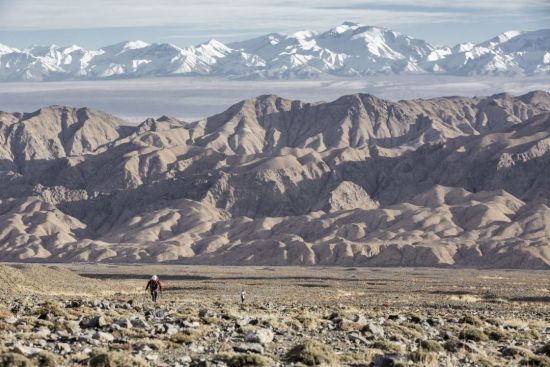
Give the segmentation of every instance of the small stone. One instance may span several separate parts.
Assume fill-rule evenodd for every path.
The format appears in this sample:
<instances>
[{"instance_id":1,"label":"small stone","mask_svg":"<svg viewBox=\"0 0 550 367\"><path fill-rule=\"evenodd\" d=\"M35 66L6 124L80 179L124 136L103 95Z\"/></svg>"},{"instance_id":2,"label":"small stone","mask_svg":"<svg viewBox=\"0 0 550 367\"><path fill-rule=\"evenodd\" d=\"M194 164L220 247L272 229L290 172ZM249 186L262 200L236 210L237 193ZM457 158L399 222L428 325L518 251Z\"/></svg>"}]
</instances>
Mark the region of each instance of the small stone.
<instances>
[{"instance_id":1,"label":"small stone","mask_svg":"<svg viewBox=\"0 0 550 367\"><path fill-rule=\"evenodd\" d=\"M364 337L357 333L351 333L347 335L349 336L348 337L351 341L356 342L360 342L364 344L368 344L368 341Z\"/></svg>"},{"instance_id":2,"label":"small stone","mask_svg":"<svg viewBox=\"0 0 550 367\"><path fill-rule=\"evenodd\" d=\"M134 318L133 318L130 320L132 325L134 328L149 329L150 327L150 325L144 320L138 317Z\"/></svg>"},{"instance_id":3,"label":"small stone","mask_svg":"<svg viewBox=\"0 0 550 367\"><path fill-rule=\"evenodd\" d=\"M118 319L114 321L115 324L123 328L131 328L132 326L132 324L130 320L125 318L121 318L123 319Z\"/></svg>"},{"instance_id":4,"label":"small stone","mask_svg":"<svg viewBox=\"0 0 550 367\"><path fill-rule=\"evenodd\" d=\"M99 331L94 334L93 334L92 338L96 340L109 342L114 341L115 337L111 334L106 332L104 332Z\"/></svg>"},{"instance_id":5,"label":"small stone","mask_svg":"<svg viewBox=\"0 0 550 367\"><path fill-rule=\"evenodd\" d=\"M363 332L367 332L372 334L374 337L379 338L383 338L385 334L384 331L384 329L379 325L377 325L373 323L368 323L362 330Z\"/></svg>"},{"instance_id":6,"label":"small stone","mask_svg":"<svg viewBox=\"0 0 550 367\"><path fill-rule=\"evenodd\" d=\"M70 334L74 335L80 332L81 329L80 328L79 324L75 321L67 321L65 324L66 329Z\"/></svg>"},{"instance_id":7,"label":"small stone","mask_svg":"<svg viewBox=\"0 0 550 367\"><path fill-rule=\"evenodd\" d=\"M365 326L367 323L368 325L368 320L362 315L356 315L353 321L360 325Z\"/></svg>"},{"instance_id":8,"label":"small stone","mask_svg":"<svg viewBox=\"0 0 550 367\"><path fill-rule=\"evenodd\" d=\"M80 324L79 324L81 328L99 328L103 327L107 325L107 323L106 319L102 316L96 316L92 317L85 317L81 319Z\"/></svg>"},{"instance_id":9,"label":"small stone","mask_svg":"<svg viewBox=\"0 0 550 367\"><path fill-rule=\"evenodd\" d=\"M26 346L21 343L22 342L18 342L14 344L13 349L16 352L26 356L37 353L42 349Z\"/></svg>"},{"instance_id":10,"label":"small stone","mask_svg":"<svg viewBox=\"0 0 550 367\"><path fill-rule=\"evenodd\" d=\"M57 345L56 345L60 353L65 354L69 353L71 352L71 348L69 344L65 343L57 343Z\"/></svg>"},{"instance_id":11,"label":"small stone","mask_svg":"<svg viewBox=\"0 0 550 367\"><path fill-rule=\"evenodd\" d=\"M11 316L9 317L5 319L4 318L4 322L9 324L13 324L17 323L18 320L19 319L13 316Z\"/></svg>"},{"instance_id":12,"label":"small stone","mask_svg":"<svg viewBox=\"0 0 550 367\"><path fill-rule=\"evenodd\" d=\"M33 336L39 338L47 338L49 335L50 337L51 332L48 328L44 327L41 327L34 331L34 332Z\"/></svg>"},{"instance_id":13,"label":"small stone","mask_svg":"<svg viewBox=\"0 0 550 367\"><path fill-rule=\"evenodd\" d=\"M190 356L186 355L182 357L178 360L182 363L189 363L193 360L192 359Z\"/></svg>"},{"instance_id":14,"label":"small stone","mask_svg":"<svg viewBox=\"0 0 550 367\"><path fill-rule=\"evenodd\" d=\"M248 325L251 321L251 319L247 317L245 318L239 319L235 322L237 326L242 327Z\"/></svg>"},{"instance_id":15,"label":"small stone","mask_svg":"<svg viewBox=\"0 0 550 367\"><path fill-rule=\"evenodd\" d=\"M178 332L179 330L175 325L171 324L167 324L165 325L164 326L165 334L170 335L172 335Z\"/></svg>"},{"instance_id":16,"label":"small stone","mask_svg":"<svg viewBox=\"0 0 550 367\"><path fill-rule=\"evenodd\" d=\"M259 330L249 333L246 335L245 340L246 342L257 343L264 345L268 344L272 342L274 337L274 333L271 330L267 329L259 329Z\"/></svg>"},{"instance_id":17,"label":"small stone","mask_svg":"<svg viewBox=\"0 0 550 367\"><path fill-rule=\"evenodd\" d=\"M264 348L261 344L257 343L240 343L236 345L233 348L235 352L240 352L244 353L249 352L261 354L265 353L264 352Z\"/></svg>"}]
</instances>

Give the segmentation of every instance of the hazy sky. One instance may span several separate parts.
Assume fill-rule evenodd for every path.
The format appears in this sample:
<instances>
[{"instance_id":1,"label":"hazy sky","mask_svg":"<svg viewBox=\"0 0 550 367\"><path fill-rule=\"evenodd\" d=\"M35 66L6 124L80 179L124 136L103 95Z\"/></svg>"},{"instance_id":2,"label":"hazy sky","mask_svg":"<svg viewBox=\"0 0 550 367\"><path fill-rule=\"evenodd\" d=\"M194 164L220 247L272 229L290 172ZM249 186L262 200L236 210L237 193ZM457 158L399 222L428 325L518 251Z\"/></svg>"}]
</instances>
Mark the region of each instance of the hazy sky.
<instances>
[{"instance_id":1,"label":"hazy sky","mask_svg":"<svg viewBox=\"0 0 550 367\"><path fill-rule=\"evenodd\" d=\"M0 0L0 42L15 47L25 47L31 44L44 44L55 43L63 45L76 44L86 47L93 48L131 39L139 39L150 42L169 42L181 46L195 44L214 38L224 42L243 39L271 32L281 32L288 33L304 29L325 30L346 21L355 21L363 24L387 27L428 41L434 44L454 44L466 41L482 41L504 31L512 29L530 30L550 27L550 0L377 0L287 0L279 1L257 0L147 0Z\"/></svg>"}]
</instances>

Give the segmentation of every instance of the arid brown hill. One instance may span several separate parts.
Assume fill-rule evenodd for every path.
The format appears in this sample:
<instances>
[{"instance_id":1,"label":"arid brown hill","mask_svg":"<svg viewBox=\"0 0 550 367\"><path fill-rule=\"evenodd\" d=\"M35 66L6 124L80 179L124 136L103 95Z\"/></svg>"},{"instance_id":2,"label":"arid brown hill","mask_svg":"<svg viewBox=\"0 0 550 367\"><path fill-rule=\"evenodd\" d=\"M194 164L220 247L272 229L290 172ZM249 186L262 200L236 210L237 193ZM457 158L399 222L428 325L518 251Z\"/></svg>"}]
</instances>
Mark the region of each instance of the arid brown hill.
<instances>
[{"instance_id":1,"label":"arid brown hill","mask_svg":"<svg viewBox=\"0 0 550 367\"><path fill-rule=\"evenodd\" d=\"M147 120L135 127L115 117L92 109L49 106L29 114L0 112L0 259L7 261L87 261L148 262L165 261L212 264L435 266L460 266L538 268L550 268L550 93L532 92L516 98L507 94L472 98L454 97L392 102L363 94L349 95L328 103L306 103L267 95L237 103L221 114L190 123L167 117Z\"/></svg>"}]
</instances>

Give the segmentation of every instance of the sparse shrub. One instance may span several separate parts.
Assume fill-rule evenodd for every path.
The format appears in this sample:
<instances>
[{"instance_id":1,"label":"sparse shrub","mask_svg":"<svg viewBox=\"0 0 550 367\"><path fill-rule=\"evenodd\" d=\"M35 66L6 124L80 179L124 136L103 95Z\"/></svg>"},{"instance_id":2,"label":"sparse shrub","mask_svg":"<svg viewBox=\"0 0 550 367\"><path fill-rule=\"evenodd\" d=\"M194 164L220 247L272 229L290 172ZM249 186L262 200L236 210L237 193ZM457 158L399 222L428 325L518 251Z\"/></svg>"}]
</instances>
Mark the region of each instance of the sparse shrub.
<instances>
[{"instance_id":1,"label":"sparse shrub","mask_svg":"<svg viewBox=\"0 0 550 367\"><path fill-rule=\"evenodd\" d=\"M385 340L376 340L372 345L373 348L381 349L383 351L396 354L401 354L405 351L402 345Z\"/></svg>"},{"instance_id":2,"label":"sparse shrub","mask_svg":"<svg viewBox=\"0 0 550 367\"><path fill-rule=\"evenodd\" d=\"M543 354L547 356L550 356L550 343L546 343L546 344L539 348L537 351L538 354Z\"/></svg>"},{"instance_id":3,"label":"sparse shrub","mask_svg":"<svg viewBox=\"0 0 550 367\"><path fill-rule=\"evenodd\" d=\"M437 364L437 354L432 352L429 352L421 348L419 348L409 354L409 358L414 362L421 364L423 366L432 366L436 364Z\"/></svg>"},{"instance_id":4,"label":"sparse shrub","mask_svg":"<svg viewBox=\"0 0 550 367\"><path fill-rule=\"evenodd\" d=\"M430 352L435 352L437 353L443 351L443 348L440 343L434 340L422 340L420 343L420 348Z\"/></svg>"},{"instance_id":5,"label":"sparse shrub","mask_svg":"<svg viewBox=\"0 0 550 367\"><path fill-rule=\"evenodd\" d=\"M58 357L55 355L51 353L46 351L43 351L39 353L32 359L36 359L37 363L39 367L56 367L61 364Z\"/></svg>"},{"instance_id":6,"label":"sparse shrub","mask_svg":"<svg viewBox=\"0 0 550 367\"><path fill-rule=\"evenodd\" d=\"M219 325L223 323L221 319L216 317L210 316L206 316L201 318L202 322L209 325Z\"/></svg>"},{"instance_id":7,"label":"sparse shrub","mask_svg":"<svg viewBox=\"0 0 550 367\"><path fill-rule=\"evenodd\" d=\"M90 367L145 367L147 366L144 362L126 354L121 353L117 352L99 352L91 357L89 364Z\"/></svg>"},{"instance_id":8,"label":"sparse shrub","mask_svg":"<svg viewBox=\"0 0 550 367\"><path fill-rule=\"evenodd\" d=\"M487 341L488 339L487 335L482 331L476 328L469 326L461 330L459 334L459 338L463 340L469 340L478 342L483 341Z\"/></svg>"},{"instance_id":9,"label":"sparse shrub","mask_svg":"<svg viewBox=\"0 0 550 367\"><path fill-rule=\"evenodd\" d=\"M481 326L483 325L483 321L478 317L474 315L466 315L462 317L459 322L469 324L475 326Z\"/></svg>"},{"instance_id":10,"label":"sparse shrub","mask_svg":"<svg viewBox=\"0 0 550 367\"><path fill-rule=\"evenodd\" d=\"M39 316L43 314L50 313L58 317L64 316L63 317L67 316L67 314L65 310L61 308L58 302L48 301L47 301L38 308L35 313L38 317Z\"/></svg>"},{"instance_id":11,"label":"sparse shrub","mask_svg":"<svg viewBox=\"0 0 550 367\"><path fill-rule=\"evenodd\" d=\"M310 340L294 347L287 353L287 359L292 362L299 362L308 365L319 365L323 364L328 365L337 365L339 360L338 356L336 355L331 347L314 340Z\"/></svg>"},{"instance_id":12,"label":"sparse shrub","mask_svg":"<svg viewBox=\"0 0 550 367\"><path fill-rule=\"evenodd\" d=\"M185 329L181 331L172 335L170 338L171 341L177 343L190 343L197 340L200 336L200 334L198 331L191 329Z\"/></svg>"},{"instance_id":13,"label":"sparse shrub","mask_svg":"<svg viewBox=\"0 0 550 367\"><path fill-rule=\"evenodd\" d=\"M486 357L473 354L472 353L469 357L469 358L472 362L473 360L476 367L491 367L498 366L498 364L491 360Z\"/></svg>"},{"instance_id":14,"label":"sparse shrub","mask_svg":"<svg viewBox=\"0 0 550 367\"><path fill-rule=\"evenodd\" d=\"M134 347L139 347L137 348L142 349L146 346L151 349L154 350L161 350L166 348L166 345L164 341L156 339L151 339L147 338L149 339L143 339L135 343L134 342Z\"/></svg>"},{"instance_id":15,"label":"sparse shrub","mask_svg":"<svg viewBox=\"0 0 550 367\"><path fill-rule=\"evenodd\" d=\"M384 355L383 351L376 349L370 349L360 352L346 353L341 356L340 363L348 365L368 365L372 363L374 359L378 356L382 356Z\"/></svg>"},{"instance_id":16,"label":"sparse shrub","mask_svg":"<svg viewBox=\"0 0 550 367\"><path fill-rule=\"evenodd\" d=\"M273 365L273 361L268 357L256 354L236 353L223 353L217 355L216 358L223 361L230 367L258 366L269 366Z\"/></svg>"},{"instance_id":17,"label":"sparse shrub","mask_svg":"<svg viewBox=\"0 0 550 367\"><path fill-rule=\"evenodd\" d=\"M397 324L391 324L387 323L389 324L385 327L385 330L391 330L393 335L398 336L399 336L403 334L412 338L419 339L423 338L423 333L414 328L414 326L418 326L416 325L408 323L405 323L401 325ZM410 327L413 326L413 328Z\"/></svg>"},{"instance_id":18,"label":"sparse shrub","mask_svg":"<svg viewBox=\"0 0 550 367\"><path fill-rule=\"evenodd\" d=\"M305 329L311 331L315 330L318 326L318 322L317 322L316 318L309 313L303 313L301 314L300 314L295 317L300 323L303 327Z\"/></svg>"},{"instance_id":19,"label":"sparse shrub","mask_svg":"<svg viewBox=\"0 0 550 367\"><path fill-rule=\"evenodd\" d=\"M455 353L459 351L461 349L462 345L460 341L458 339L454 338L446 341L443 345L444 349L448 351L448 352Z\"/></svg>"},{"instance_id":20,"label":"sparse shrub","mask_svg":"<svg viewBox=\"0 0 550 367\"><path fill-rule=\"evenodd\" d=\"M5 308L0 306L0 320L3 320L11 316L13 316L12 312Z\"/></svg>"},{"instance_id":21,"label":"sparse shrub","mask_svg":"<svg viewBox=\"0 0 550 367\"><path fill-rule=\"evenodd\" d=\"M489 337L489 339L499 342L501 342L507 340L509 336L506 332L500 329L495 327L491 327L484 330L485 334Z\"/></svg>"},{"instance_id":22,"label":"sparse shrub","mask_svg":"<svg viewBox=\"0 0 550 367\"><path fill-rule=\"evenodd\" d=\"M550 360L548 357L544 356L532 356L522 360L522 365L530 366L545 367L550 367Z\"/></svg>"},{"instance_id":23,"label":"sparse shrub","mask_svg":"<svg viewBox=\"0 0 550 367\"><path fill-rule=\"evenodd\" d=\"M513 346L509 346L504 348L503 348L501 352L503 356L512 357L519 357L517 356L526 357L532 357L535 355L529 350L521 347Z\"/></svg>"},{"instance_id":24,"label":"sparse shrub","mask_svg":"<svg viewBox=\"0 0 550 367\"><path fill-rule=\"evenodd\" d=\"M33 367L34 365L29 359L20 354L14 353L5 353L1 355L0 356L0 367Z\"/></svg>"}]
</instances>

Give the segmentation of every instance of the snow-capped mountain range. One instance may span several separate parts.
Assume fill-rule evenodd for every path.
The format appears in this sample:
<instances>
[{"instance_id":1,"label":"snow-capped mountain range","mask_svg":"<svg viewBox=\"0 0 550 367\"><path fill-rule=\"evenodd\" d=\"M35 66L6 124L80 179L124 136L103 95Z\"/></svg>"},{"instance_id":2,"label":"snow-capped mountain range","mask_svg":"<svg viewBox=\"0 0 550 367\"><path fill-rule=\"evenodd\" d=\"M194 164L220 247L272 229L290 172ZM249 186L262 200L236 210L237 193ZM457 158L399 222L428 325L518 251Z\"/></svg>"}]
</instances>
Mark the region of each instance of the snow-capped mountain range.
<instances>
[{"instance_id":1,"label":"snow-capped mountain range","mask_svg":"<svg viewBox=\"0 0 550 367\"><path fill-rule=\"evenodd\" d=\"M62 47L57 45L43 46L34 46L21 50L0 44L0 81L33 81L128 78L151 76L197 75L255 79L313 78L325 75L348 76L363 76L383 74L415 74L438 73L456 75L529 75L550 73L550 29L531 31L509 31L479 44L469 43L460 44L453 47L436 47L425 41L407 36L388 29L347 22L325 32L303 31L292 34L273 33L252 39L225 44L213 39L197 46L181 48L172 44L147 43L140 41L124 42L94 50L88 50L78 46Z\"/></svg>"}]
</instances>

